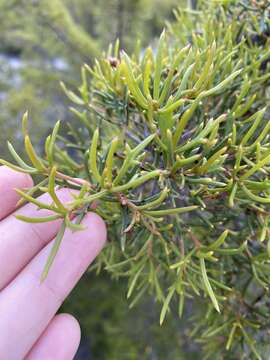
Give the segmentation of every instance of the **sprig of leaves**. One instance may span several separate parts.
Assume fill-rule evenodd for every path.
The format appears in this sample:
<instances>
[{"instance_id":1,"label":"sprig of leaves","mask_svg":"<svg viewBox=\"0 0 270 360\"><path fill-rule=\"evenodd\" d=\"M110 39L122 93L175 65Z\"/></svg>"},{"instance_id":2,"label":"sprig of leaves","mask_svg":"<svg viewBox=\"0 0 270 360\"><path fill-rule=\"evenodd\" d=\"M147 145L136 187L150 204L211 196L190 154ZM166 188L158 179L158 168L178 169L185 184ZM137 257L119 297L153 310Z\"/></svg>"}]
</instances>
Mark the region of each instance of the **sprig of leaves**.
<instances>
[{"instance_id":1,"label":"sprig of leaves","mask_svg":"<svg viewBox=\"0 0 270 360\"><path fill-rule=\"evenodd\" d=\"M45 222L60 219L62 224L42 275L45 279L61 244L66 227L75 232L83 227L79 224L86 213L94 210L107 221L110 233L110 241L97 261L97 269L105 268L115 277L128 277L127 296L133 306L148 292L161 304L160 324L177 303L178 316L184 316L186 301L200 301L201 306L193 309L197 316L195 329L192 334L203 346L207 356L219 356L222 351L237 352L245 343L255 358L259 356L253 340L258 332L264 336L269 319L268 304L270 273L270 235L269 231L270 205L270 126L267 95L270 75L263 71L262 63L269 58L268 46L258 46L250 41L250 34L265 17L268 7L262 7L254 14L233 2L222 5L200 1L196 12L180 9L175 12L177 21L161 34L156 53L149 47L140 57L119 52L119 44L93 66L84 65L82 72L82 86L73 91L61 86L73 104L72 110L79 122L78 128L69 127L68 139L61 131L60 122L56 123L51 135L46 138L43 157L34 148L27 129L27 113L23 118L23 131L28 161L23 160L9 142L8 147L16 164L0 161L15 170L39 176L42 181L26 192L18 190L23 202L27 201L52 212L48 217L33 219L18 215L18 219L30 222ZM57 187L70 187L77 191L68 203L62 204L57 194ZM41 192L47 192L53 201L48 205L40 201L36 195Z\"/></svg>"}]
</instances>

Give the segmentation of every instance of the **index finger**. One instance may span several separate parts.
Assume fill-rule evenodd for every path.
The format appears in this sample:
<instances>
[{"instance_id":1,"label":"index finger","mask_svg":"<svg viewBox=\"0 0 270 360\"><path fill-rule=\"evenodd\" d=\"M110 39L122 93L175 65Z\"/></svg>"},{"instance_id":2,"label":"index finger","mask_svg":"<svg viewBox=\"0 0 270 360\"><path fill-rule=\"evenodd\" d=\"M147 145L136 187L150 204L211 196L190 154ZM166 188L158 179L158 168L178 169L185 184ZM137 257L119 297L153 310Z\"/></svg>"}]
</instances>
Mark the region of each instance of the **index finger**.
<instances>
[{"instance_id":1,"label":"index finger","mask_svg":"<svg viewBox=\"0 0 270 360\"><path fill-rule=\"evenodd\" d=\"M5 166L0 166L0 220L2 219L14 211L16 204L20 200L20 195L16 193L15 188L26 189L24 188L29 188L33 186L33 181L29 175L17 172L14 171Z\"/></svg>"},{"instance_id":2,"label":"index finger","mask_svg":"<svg viewBox=\"0 0 270 360\"><path fill-rule=\"evenodd\" d=\"M93 213L89 213L84 220L85 230L73 233L67 229L59 250L47 277L44 282L40 283L40 277L51 248L52 242L42 249L39 253L26 267L0 294L0 331L1 335L0 348L0 355L11 360L19 359L23 359L47 326L60 306L65 297L67 296L87 268L103 247L106 239L106 231L104 223L100 217ZM20 339L20 340L14 348L14 339Z\"/></svg>"}]
</instances>

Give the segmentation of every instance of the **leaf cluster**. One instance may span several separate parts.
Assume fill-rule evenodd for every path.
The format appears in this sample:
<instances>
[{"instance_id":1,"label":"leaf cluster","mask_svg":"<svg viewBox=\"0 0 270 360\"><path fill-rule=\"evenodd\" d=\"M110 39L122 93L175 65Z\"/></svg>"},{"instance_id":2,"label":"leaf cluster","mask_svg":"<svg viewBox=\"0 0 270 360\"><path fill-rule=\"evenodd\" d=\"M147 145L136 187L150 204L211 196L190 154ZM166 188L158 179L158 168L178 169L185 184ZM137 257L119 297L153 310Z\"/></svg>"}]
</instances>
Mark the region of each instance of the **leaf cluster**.
<instances>
[{"instance_id":1,"label":"leaf cluster","mask_svg":"<svg viewBox=\"0 0 270 360\"><path fill-rule=\"evenodd\" d=\"M52 215L46 218L31 219L20 216L21 220L33 222L62 218L62 225L41 278L46 277L60 244L66 227L76 231L81 229L80 221L88 211L96 211L107 221L110 233L108 244L95 265L96 270L106 269L116 278L127 277L129 284L127 295L131 308L148 292L161 304L160 324L162 324L172 305L177 303L179 316L183 315L186 302L199 299L205 312L193 309L195 327L191 334L204 348L207 357L222 355L225 349L232 354L237 354L243 350L252 357L262 359L254 342L258 340L262 345L267 337L269 317L270 245L269 221L270 217L270 123L268 110L270 74L265 63L270 58L269 41L258 44L252 36L259 26L269 27L269 7L267 3L253 4L229 2L219 5L215 2L210 5L202 1L195 12L182 8L175 12L176 20L162 34L155 50L149 47L141 53L129 55L119 50L119 42L109 48L102 58L91 68L86 64L82 69L82 84L75 92L61 85L73 105L70 109L78 119L78 128L69 126L68 136L59 135L59 121L45 143L44 156L39 156L32 145L26 124L27 114L22 121L29 163L24 162L10 143L9 149L17 164L2 162L18 171L41 176L43 180L27 192L18 191L23 200L51 210ZM62 204L57 197L56 186L69 186L76 190L70 203ZM35 196L39 191L48 192L53 200L51 205L42 204Z\"/></svg>"}]
</instances>

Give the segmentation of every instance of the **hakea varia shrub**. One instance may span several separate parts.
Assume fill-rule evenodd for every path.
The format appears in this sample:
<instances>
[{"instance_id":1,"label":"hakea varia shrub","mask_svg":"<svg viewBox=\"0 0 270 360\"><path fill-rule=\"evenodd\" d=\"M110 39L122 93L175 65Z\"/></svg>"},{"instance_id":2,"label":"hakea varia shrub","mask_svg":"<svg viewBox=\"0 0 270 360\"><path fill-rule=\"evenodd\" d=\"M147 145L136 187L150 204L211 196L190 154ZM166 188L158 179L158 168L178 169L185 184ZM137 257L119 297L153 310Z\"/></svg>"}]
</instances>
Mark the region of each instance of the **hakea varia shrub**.
<instances>
[{"instance_id":1,"label":"hakea varia shrub","mask_svg":"<svg viewBox=\"0 0 270 360\"><path fill-rule=\"evenodd\" d=\"M57 253L66 227L80 232L80 223L87 211L95 211L107 221L110 240L94 266L97 271L105 267L115 278L128 277L127 296L132 307L147 293L152 295L161 307L160 321L161 325L170 309L177 309L180 317L185 313L185 303L197 303L192 307L194 327L190 335L200 342L208 358L236 358L243 351L251 358L263 358L255 343L262 345L269 342L270 300L269 293L270 271L270 117L267 108L269 100L269 2L243 2L239 5L235 1L221 5L199 2L197 11L177 10L175 22L167 26L155 48L140 49L130 57L119 49L119 42L91 67L85 64L82 69L82 85L74 92L61 85L73 104L71 110L77 120L77 125L69 125L68 130L61 132L59 121L45 141L44 155L38 155L32 144L27 127L27 114L23 119L24 145L30 161L25 162L16 152L12 144L7 144L16 164L1 162L16 170L37 176L37 184L26 192L20 191L21 203L26 201L51 210L52 215L46 218L27 218L18 214L20 220L32 222L44 222L62 218L62 224L41 277L44 280ZM56 186L78 189L70 202L62 204L57 197ZM53 200L50 205L42 204L36 196L47 191Z\"/></svg>"}]
</instances>

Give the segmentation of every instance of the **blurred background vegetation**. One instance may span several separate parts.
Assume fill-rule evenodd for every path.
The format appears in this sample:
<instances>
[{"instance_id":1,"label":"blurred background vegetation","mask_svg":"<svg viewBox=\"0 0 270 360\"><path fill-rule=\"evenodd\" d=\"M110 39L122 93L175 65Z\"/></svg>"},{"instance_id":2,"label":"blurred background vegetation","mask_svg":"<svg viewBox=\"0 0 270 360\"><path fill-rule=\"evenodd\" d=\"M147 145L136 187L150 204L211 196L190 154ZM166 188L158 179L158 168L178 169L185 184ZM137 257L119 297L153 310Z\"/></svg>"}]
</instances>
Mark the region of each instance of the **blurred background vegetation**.
<instances>
[{"instance_id":1,"label":"blurred background vegetation","mask_svg":"<svg viewBox=\"0 0 270 360\"><path fill-rule=\"evenodd\" d=\"M0 87L1 112L0 117L1 132L0 137L0 147L1 155L5 155L5 142L7 138L19 138L20 131L19 127L21 115L28 108L34 131L38 139L42 139L50 126L58 119L66 120L70 115L68 111L68 102L59 85L59 80L63 79L69 85L79 86L80 68L83 63L92 63L108 46L112 42L119 38L121 47L128 51L134 50L138 38L142 40L142 45L148 44L161 32L165 19L172 17L172 9L180 2L176 0L40 0L0 0L0 68L1 72Z\"/></svg>"},{"instance_id":2,"label":"blurred background vegetation","mask_svg":"<svg viewBox=\"0 0 270 360\"><path fill-rule=\"evenodd\" d=\"M9 158L6 148L6 140L11 140L19 151L23 151L20 125L21 115L28 108L31 120L31 132L37 145L43 143L46 134L58 119L69 120L71 115L68 109L69 103L58 84L61 79L70 86L78 86L80 82L80 68L83 63L91 64L111 42L119 38L121 47L129 52L135 49L138 38L143 47L154 41L164 26L165 21L171 19L173 7L187 2L178 0L21 0L0 0L0 101L1 105L0 118L0 157ZM190 359L198 359L194 345L185 342L185 318L182 323L171 317L161 329L158 324L159 309L156 309L152 299L145 298L142 304L133 309L129 310L125 292L126 286L124 281L112 281L104 274L97 276L91 273L85 275L66 302L61 310L70 312L78 318L82 327L83 338L76 359L117 360L148 359L185 359L188 351Z\"/></svg>"}]
</instances>

